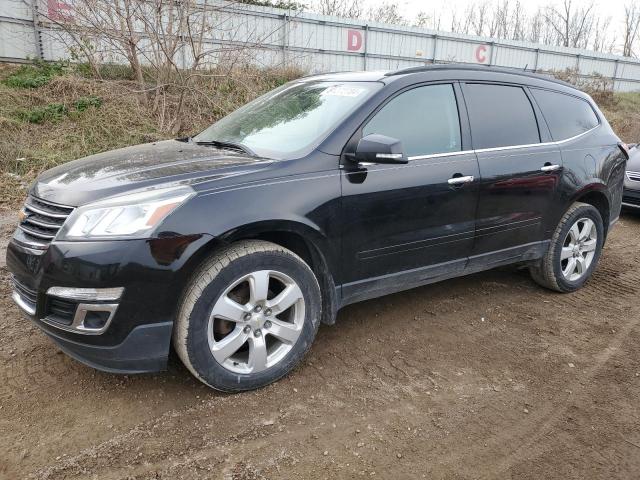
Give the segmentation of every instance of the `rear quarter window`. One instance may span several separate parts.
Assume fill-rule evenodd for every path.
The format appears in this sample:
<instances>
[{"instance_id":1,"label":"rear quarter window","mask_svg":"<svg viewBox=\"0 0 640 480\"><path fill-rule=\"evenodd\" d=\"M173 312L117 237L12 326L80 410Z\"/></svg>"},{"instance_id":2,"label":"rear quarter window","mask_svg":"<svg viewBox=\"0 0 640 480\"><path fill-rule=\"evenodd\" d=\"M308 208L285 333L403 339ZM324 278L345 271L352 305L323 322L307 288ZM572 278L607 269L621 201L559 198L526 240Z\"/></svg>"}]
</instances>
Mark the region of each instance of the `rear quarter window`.
<instances>
[{"instance_id":1,"label":"rear quarter window","mask_svg":"<svg viewBox=\"0 0 640 480\"><path fill-rule=\"evenodd\" d=\"M531 88L530 90L532 94L539 106L549 127L553 140L558 141L567 139L588 131L598 125L599 121L593 109L589 103L582 99L568 95L556 92Z\"/></svg>"}]
</instances>

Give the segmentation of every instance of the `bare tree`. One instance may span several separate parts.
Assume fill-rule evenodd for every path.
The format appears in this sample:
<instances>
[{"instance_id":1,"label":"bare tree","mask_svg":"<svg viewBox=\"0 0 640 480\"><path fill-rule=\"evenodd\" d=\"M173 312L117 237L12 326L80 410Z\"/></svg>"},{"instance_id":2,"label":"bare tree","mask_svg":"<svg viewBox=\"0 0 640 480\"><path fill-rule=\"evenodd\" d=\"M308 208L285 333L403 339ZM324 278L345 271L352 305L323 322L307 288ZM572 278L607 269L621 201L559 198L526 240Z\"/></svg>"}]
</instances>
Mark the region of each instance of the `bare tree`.
<instances>
[{"instance_id":1,"label":"bare tree","mask_svg":"<svg viewBox=\"0 0 640 480\"><path fill-rule=\"evenodd\" d=\"M482 36L485 35L485 29L488 22L488 18L490 14L489 8L489 4L487 1L483 1L478 4L474 6L474 11L478 13L474 13L472 21L473 33L478 36Z\"/></svg>"},{"instance_id":2,"label":"bare tree","mask_svg":"<svg viewBox=\"0 0 640 480\"><path fill-rule=\"evenodd\" d=\"M150 102L158 116L160 129L172 131L180 130L183 104L188 93L199 94L198 83L211 68L224 66L230 69L247 53L260 48L277 30L257 34L251 31L251 22L242 25L229 21L230 14L224 9L233 6L232 1L222 5L212 0L76 0L73 5L73 15L55 22L62 30L61 36L79 52L81 57L94 66L103 61L117 63L127 60L137 84L137 93ZM167 92L177 95L177 102L168 106ZM245 35L242 42L235 42L235 36L241 29ZM224 39L228 42L222 45L211 42L212 38Z\"/></svg>"},{"instance_id":3,"label":"bare tree","mask_svg":"<svg viewBox=\"0 0 640 480\"><path fill-rule=\"evenodd\" d=\"M415 21L413 23L414 26L419 27L426 28L434 30L440 30L442 21L441 23L442 18L440 13L429 14L423 11L418 13Z\"/></svg>"},{"instance_id":4,"label":"bare tree","mask_svg":"<svg viewBox=\"0 0 640 480\"><path fill-rule=\"evenodd\" d=\"M324 15L338 16L350 18L361 18L364 12L360 2L357 0L313 0L311 3L311 8Z\"/></svg>"},{"instance_id":5,"label":"bare tree","mask_svg":"<svg viewBox=\"0 0 640 480\"><path fill-rule=\"evenodd\" d=\"M628 57L637 56L634 49L640 30L640 6L637 1L632 1L625 5L624 10L623 50L622 55Z\"/></svg>"},{"instance_id":6,"label":"bare tree","mask_svg":"<svg viewBox=\"0 0 640 480\"><path fill-rule=\"evenodd\" d=\"M597 52L614 53L616 41L616 36L610 34L611 16L601 17L596 18L593 24L593 37L591 41L590 48Z\"/></svg>"},{"instance_id":7,"label":"bare tree","mask_svg":"<svg viewBox=\"0 0 640 480\"><path fill-rule=\"evenodd\" d=\"M407 19L401 15L397 3L386 2L381 5L368 11L368 19L377 22L398 25L408 25L409 23Z\"/></svg>"},{"instance_id":8,"label":"bare tree","mask_svg":"<svg viewBox=\"0 0 640 480\"><path fill-rule=\"evenodd\" d=\"M452 14L451 28L450 29L453 33L470 34L471 33L473 24L475 19L475 4L470 4L463 11L459 12L454 11Z\"/></svg>"},{"instance_id":9,"label":"bare tree","mask_svg":"<svg viewBox=\"0 0 640 480\"><path fill-rule=\"evenodd\" d=\"M540 8L529 18L528 22L529 26L526 38L527 41L533 42L537 43L542 42L543 34L545 27L545 21L543 12Z\"/></svg>"},{"instance_id":10,"label":"bare tree","mask_svg":"<svg viewBox=\"0 0 640 480\"><path fill-rule=\"evenodd\" d=\"M551 6L547 6L545 14L545 18L548 23L555 32L557 36L559 44L566 47L582 48L586 48L588 44L590 32L594 22L594 3L590 2L581 7L577 7L572 0L563 0L561 7Z\"/></svg>"},{"instance_id":11,"label":"bare tree","mask_svg":"<svg viewBox=\"0 0 640 480\"><path fill-rule=\"evenodd\" d=\"M526 36L525 30L528 19L520 0L516 0L515 4L510 16L510 22L507 22L508 38L514 40L524 40Z\"/></svg>"}]
</instances>

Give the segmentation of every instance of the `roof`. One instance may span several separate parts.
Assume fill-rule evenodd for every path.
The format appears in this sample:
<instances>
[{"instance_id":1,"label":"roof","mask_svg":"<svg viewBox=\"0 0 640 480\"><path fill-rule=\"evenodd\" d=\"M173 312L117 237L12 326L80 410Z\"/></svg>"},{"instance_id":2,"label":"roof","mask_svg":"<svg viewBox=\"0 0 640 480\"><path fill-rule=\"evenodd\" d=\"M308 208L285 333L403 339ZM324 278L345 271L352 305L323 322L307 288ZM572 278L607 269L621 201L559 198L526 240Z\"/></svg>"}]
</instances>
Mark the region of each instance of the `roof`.
<instances>
[{"instance_id":1,"label":"roof","mask_svg":"<svg viewBox=\"0 0 640 480\"><path fill-rule=\"evenodd\" d=\"M303 77L304 80L314 80L337 81L377 81L384 80L389 71L350 71L348 72L331 72L319 74L314 74Z\"/></svg>"},{"instance_id":2,"label":"roof","mask_svg":"<svg viewBox=\"0 0 640 480\"><path fill-rule=\"evenodd\" d=\"M574 86L566 82L556 79L549 75L536 73L517 68L500 67L494 66L471 64L450 63L446 64L431 64L414 67L410 67L388 72L384 75L388 77L418 73L423 73L431 71L445 71L449 70L472 71L490 72L525 76L541 80L549 81L571 87L575 88Z\"/></svg>"},{"instance_id":3,"label":"roof","mask_svg":"<svg viewBox=\"0 0 640 480\"><path fill-rule=\"evenodd\" d=\"M414 74L433 72L452 71L460 71L489 72L503 74L517 75L544 81L551 82L576 89L576 87L566 82L554 78L549 75L540 74L514 68L455 63L449 63L447 64L431 64L407 68L391 71L368 71L334 72L311 75L303 78L307 80L344 81L387 81L391 80L395 77L406 76Z\"/></svg>"}]
</instances>

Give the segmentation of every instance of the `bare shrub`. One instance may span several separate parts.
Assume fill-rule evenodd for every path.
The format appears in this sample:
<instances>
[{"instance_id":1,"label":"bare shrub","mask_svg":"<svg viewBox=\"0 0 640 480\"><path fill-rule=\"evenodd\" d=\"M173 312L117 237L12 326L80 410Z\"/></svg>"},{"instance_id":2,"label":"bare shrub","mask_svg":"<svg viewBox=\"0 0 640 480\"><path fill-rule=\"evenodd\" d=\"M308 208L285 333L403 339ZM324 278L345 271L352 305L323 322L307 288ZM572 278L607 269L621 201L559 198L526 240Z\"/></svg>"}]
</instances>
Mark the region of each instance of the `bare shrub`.
<instances>
[{"instance_id":1,"label":"bare shrub","mask_svg":"<svg viewBox=\"0 0 640 480\"><path fill-rule=\"evenodd\" d=\"M600 105L609 105L615 103L615 98L612 80L598 73L594 72L587 76L581 75L575 67L570 69L558 70L545 72L553 77L571 84L587 93Z\"/></svg>"},{"instance_id":2,"label":"bare shrub","mask_svg":"<svg viewBox=\"0 0 640 480\"><path fill-rule=\"evenodd\" d=\"M42 171L68 161L95 153L136 144L197 133L218 119L258 96L286 82L298 77L303 73L294 69L259 69L247 66L239 66L230 72L212 69L193 81L198 94L185 96L180 112L181 128L174 133L162 129L158 115L175 116L181 92L169 89L163 94L166 101L164 110L155 109L149 101L132 93L138 88L135 80L98 80L70 71L54 77L45 85L35 88L14 88L0 82L0 150L0 206L11 206L23 200L28 184ZM52 105L61 105L70 113L57 117L51 116L38 123L31 123L21 112L46 109ZM19 67L0 66L0 79L6 78Z\"/></svg>"},{"instance_id":3,"label":"bare shrub","mask_svg":"<svg viewBox=\"0 0 640 480\"><path fill-rule=\"evenodd\" d=\"M61 29L60 39L66 43L76 59L86 63L94 76L101 78L104 63L127 62L136 87L131 92L149 104L155 114L159 130L175 134L183 128L185 103L206 101L208 84L217 82L215 77L228 75L239 66L249 63L267 41L280 34L278 27L266 32L251 32L251 25L242 25L229 21L228 8L233 7L233 1L223 4L209 0L150 0L142 2L138 0L75 0L71 14L64 17L49 19ZM248 30L249 41L233 42L238 30ZM214 38L225 38L226 44L215 43ZM234 73L237 83L242 78Z\"/></svg>"}]
</instances>

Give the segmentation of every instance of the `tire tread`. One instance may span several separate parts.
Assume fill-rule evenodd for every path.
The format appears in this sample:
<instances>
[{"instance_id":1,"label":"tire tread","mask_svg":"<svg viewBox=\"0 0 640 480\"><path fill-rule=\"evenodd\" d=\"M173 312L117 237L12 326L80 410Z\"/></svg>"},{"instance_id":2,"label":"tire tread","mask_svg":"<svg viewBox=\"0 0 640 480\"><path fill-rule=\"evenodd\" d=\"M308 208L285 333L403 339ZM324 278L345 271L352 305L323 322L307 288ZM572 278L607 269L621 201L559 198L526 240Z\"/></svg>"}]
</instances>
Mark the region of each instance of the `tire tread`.
<instances>
[{"instance_id":1,"label":"tire tread","mask_svg":"<svg viewBox=\"0 0 640 480\"><path fill-rule=\"evenodd\" d=\"M558 283L556 275L554 271L554 261L557 248L561 247L560 236L564 228L570 221L577 210L586 207L592 207L591 205L580 202L574 202L571 206L565 213L561 219L551 239L549 248L538 264L530 267L530 273L534 281L545 288L559 292L565 293L569 291Z\"/></svg>"},{"instance_id":2,"label":"tire tread","mask_svg":"<svg viewBox=\"0 0 640 480\"><path fill-rule=\"evenodd\" d=\"M205 289L217 276L220 272L236 260L249 255L263 253L275 253L292 257L306 267L315 278L311 269L300 257L293 252L277 244L261 240L245 240L226 246L204 261L195 273L185 289L179 305L178 312L174 325L172 340L174 348L178 356L187 369L199 380L211 388L221 390L219 387L212 385L198 373L191 360L188 347L189 321L193 308ZM224 390L227 391L240 391L244 389L240 388L236 390Z\"/></svg>"}]
</instances>

